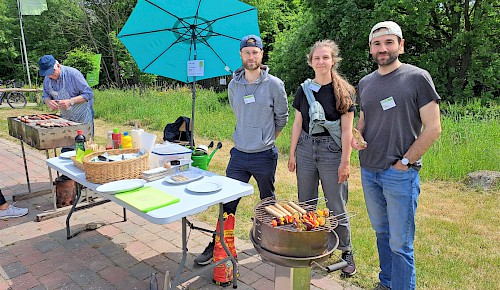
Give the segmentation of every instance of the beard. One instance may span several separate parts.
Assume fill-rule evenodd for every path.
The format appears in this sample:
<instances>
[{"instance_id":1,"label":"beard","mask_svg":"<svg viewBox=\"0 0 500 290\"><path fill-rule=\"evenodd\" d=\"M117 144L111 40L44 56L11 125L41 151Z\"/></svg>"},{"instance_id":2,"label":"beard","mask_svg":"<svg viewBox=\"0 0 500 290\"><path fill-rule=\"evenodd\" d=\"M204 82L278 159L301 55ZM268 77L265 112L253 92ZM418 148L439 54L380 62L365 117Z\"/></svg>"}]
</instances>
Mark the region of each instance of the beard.
<instances>
[{"instance_id":1,"label":"beard","mask_svg":"<svg viewBox=\"0 0 500 290\"><path fill-rule=\"evenodd\" d=\"M385 53L378 53L374 56L373 57L376 62L379 66L387 66L391 64L398 59L399 54L396 52L387 52ZM386 59L384 60L379 59L379 55L380 57L381 55L386 56Z\"/></svg>"},{"instance_id":2,"label":"beard","mask_svg":"<svg viewBox=\"0 0 500 290\"><path fill-rule=\"evenodd\" d=\"M251 71L256 70L261 67L261 62L259 61L255 61L251 63L250 64L247 60L247 62L243 62L243 67L246 69Z\"/></svg>"}]
</instances>

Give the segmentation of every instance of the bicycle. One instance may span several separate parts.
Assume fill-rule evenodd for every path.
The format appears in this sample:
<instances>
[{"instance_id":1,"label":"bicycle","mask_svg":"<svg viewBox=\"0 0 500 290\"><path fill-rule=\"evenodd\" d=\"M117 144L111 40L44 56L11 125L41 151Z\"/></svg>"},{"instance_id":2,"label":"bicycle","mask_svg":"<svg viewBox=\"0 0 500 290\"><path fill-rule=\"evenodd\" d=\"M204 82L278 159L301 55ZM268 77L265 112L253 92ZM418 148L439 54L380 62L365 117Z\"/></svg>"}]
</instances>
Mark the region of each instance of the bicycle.
<instances>
[{"instance_id":1,"label":"bicycle","mask_svg":"<svg viewBox=\"0 0 500 290\"><path fill-rule=\"evenodd\" d=\"M25 96L22 92L13 91L9 91L8 90L0 92L0 105L5 101L12 108L23 108L27 105L27 100ZM5 83L5 87L6 89L10 88L14 88L14 82L15 81L11 80ZM0 81L0 86L2 86L4 81Z\"/></svg>"}]
</instances>

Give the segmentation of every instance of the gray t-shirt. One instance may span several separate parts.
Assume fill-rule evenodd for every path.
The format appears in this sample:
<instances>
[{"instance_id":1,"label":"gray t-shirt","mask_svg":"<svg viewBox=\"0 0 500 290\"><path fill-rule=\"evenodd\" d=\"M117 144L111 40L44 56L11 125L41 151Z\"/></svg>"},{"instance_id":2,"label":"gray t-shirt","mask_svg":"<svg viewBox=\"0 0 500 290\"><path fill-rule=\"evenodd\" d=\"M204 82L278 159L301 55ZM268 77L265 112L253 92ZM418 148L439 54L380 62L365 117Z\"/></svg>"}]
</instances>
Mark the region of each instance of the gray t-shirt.
<instances>
[{"instance_id":1,"label":"gray t-shirt","mask_svg":"<svg viewBox=\"0 0 500 290\"><path fill-rule=\"evenodd\" d=\"M377 172L385 170L402 157L420 134L422 130L422 122L418 110L432 101L439 101L440 97L436 91L431 77L428 72L415 66L403 63L399 68L386 75L381 75L375 71L361 79L358 88L357 102L364 114L365 125L363 135L368 144L367 148L359 152L360 163L361 167Z\"/></svg>"}]
</instances>

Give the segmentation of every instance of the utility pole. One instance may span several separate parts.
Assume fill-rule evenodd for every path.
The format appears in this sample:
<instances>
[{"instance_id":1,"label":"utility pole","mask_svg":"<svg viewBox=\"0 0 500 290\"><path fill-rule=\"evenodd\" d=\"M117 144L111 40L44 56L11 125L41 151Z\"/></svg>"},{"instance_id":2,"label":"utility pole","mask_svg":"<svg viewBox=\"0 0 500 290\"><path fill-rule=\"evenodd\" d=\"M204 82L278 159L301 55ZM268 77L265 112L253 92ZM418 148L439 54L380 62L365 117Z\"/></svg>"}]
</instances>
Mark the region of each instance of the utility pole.
<instances>
[{"instance_id":1,"label":"utility pole","mask_svg":"<svg viewBox=\"0 0 500 290\"><path fill-rule=\"evenodd\" d=\"M32 87L30 75L28 60L27 56L25 40L22 21L22 16L20 4L20 0L17 0L18 11L20 23L20 25L22 40L23 49L22 54L24 54L24 62L26 66L28 80L29 86L31 89Z\"/></svg>"}]
</instances>

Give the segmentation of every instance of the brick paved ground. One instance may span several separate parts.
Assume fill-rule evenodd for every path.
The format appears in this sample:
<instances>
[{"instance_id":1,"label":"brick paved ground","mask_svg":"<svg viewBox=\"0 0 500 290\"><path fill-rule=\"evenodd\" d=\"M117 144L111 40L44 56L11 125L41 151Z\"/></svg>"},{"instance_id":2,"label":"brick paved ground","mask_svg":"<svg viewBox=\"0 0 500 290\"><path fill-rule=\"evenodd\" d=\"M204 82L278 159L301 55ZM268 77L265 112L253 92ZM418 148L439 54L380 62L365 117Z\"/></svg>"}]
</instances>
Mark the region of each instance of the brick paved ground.
<instances>
[{"instance_id":1,"label":"brick paved ground","mask_svg":"<svg viewBox=\"0 0 500 290\"><path fill-rule=\"evenodd\" d=\"M52 210L52 198L49 194L18 201L17 205L31 209L28 215L20 218L0 220L0 290L14 289L149 289L149 279L152 272L157 272L161 290L165 271L175 272L182 255L181 244L181 221L165 225L153 224L127 211L127 222L122 221L122 208L112 203L106 203L73 213L71 221L72 230L82 230L89 221L103 224L97 230L83 231L74 238L67 240L65 226L66 216L56 217L36 223L36 214ZM269 290L274 288L274 264L264 263L250 242L236 239L238 253L240 274L238 289L262 289ZM20 143L0 139L0 186L4 195L12 203L12 194L28 193ZM25 146L32 191L36 191L50 188L47 168L45 164L45 153ZM189 251L184 273L195 271L201 268L193 265L194 258L200 253L211 238L208 234L198 231L191 231L188 246ZM310 289L360 289L352 286L343 286L324 272L313 269ZM212 272L208 271L200 276L192 279L182 285L182 289L218 289L222 288L211 283ZM189 219L198 226L211 228L211 226Z\"/></svg>"}]
</instances>

